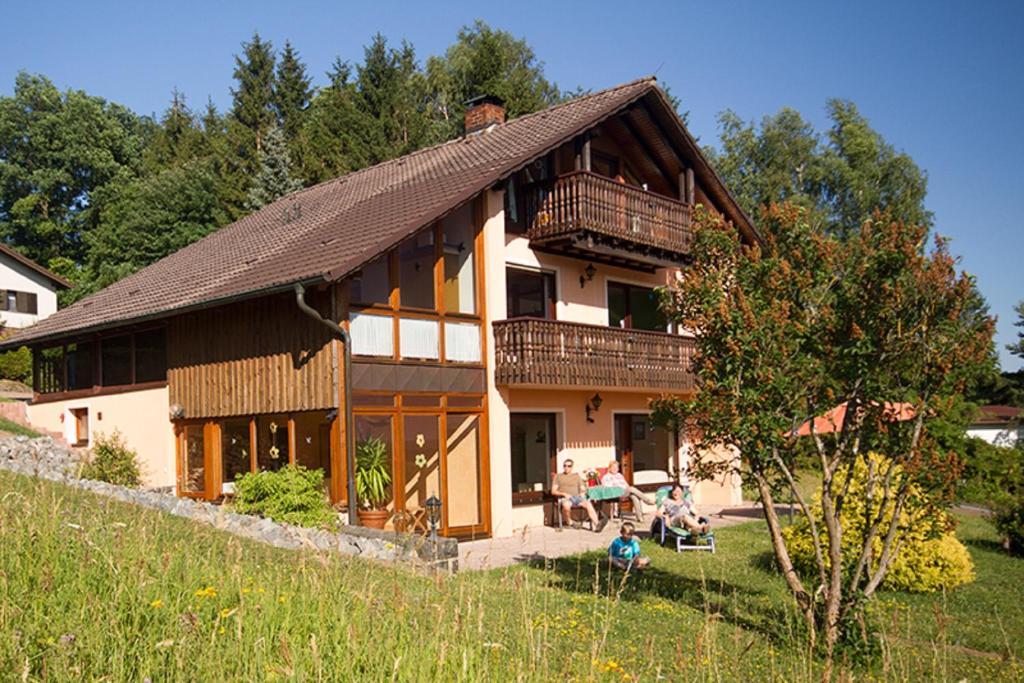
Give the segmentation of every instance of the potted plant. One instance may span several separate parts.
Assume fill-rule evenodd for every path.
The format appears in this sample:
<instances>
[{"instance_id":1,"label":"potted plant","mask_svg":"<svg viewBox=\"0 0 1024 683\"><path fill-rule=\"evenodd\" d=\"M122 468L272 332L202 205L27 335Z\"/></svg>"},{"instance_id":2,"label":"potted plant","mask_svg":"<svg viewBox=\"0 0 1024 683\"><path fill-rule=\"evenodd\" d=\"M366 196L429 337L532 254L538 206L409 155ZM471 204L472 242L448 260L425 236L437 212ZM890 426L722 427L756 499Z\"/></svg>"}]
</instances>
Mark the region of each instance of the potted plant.
<instances>
[{"instance_id":1,"label":"potted plant","mask_svg":"<svg viewBox=\"0 0 1024 683\"><path fill-rule=\"evenodd\" d=\"M359 441L356 447L355 470L355 482L357 499L360 504L358 511L358 517L361 525L373 528L383 529L390 515L386 508L390 500L388 488L391 482L390 467L390 458L387 445L380 437L370 437Z\"/></svg>"}]
</instances>

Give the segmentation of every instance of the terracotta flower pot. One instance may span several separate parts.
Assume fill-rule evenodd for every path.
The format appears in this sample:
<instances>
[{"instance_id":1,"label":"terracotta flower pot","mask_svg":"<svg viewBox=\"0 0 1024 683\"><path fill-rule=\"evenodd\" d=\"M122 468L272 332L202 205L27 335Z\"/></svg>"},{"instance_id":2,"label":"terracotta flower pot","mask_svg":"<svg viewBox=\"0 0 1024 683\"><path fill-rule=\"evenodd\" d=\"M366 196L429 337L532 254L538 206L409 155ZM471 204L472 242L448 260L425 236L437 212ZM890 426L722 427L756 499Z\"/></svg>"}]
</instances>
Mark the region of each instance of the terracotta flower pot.
<instances>
[{"instance_id":1,"label":"terracotta flower pot","mask_svg":"<svg viewBox=\"0 0 1024 683\"><path fill-rule=\"evenodd\" d=\"M358 517L360 525L370 528L383 529L390 516L390 512L386 510L358 509Z\"/></svg>"}]
</instances>

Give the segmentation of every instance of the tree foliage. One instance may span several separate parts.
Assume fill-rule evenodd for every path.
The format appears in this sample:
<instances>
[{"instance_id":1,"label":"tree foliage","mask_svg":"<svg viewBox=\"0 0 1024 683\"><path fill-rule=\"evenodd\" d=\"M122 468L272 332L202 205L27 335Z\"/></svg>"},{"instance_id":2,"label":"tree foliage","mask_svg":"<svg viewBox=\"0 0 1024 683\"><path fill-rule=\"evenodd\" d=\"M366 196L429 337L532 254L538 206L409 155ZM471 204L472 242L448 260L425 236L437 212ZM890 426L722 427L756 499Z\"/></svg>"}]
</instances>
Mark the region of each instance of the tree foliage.
<instances>
[{"instance_id":1,"label":"tree foliage","mask_svg":"<svg viewBox=\"0 0 1024 683\"><path fill-rule=\"evenodd\" d=\"M1018 316L1017 320L1014 324L1015 327L1022 328L1022 331L1017 333L1017 342L1007 345L1007 348L1012 354L1024 359L1024 299L1016 304L1014 309Z\"/></svg>"},{"instance_id":2,"label":"tree foliage","mask_svg":"<svg viewBox=\"0 0 1024 683\"><path fill-rule=\"evenodd\" d=\"M974 306L972 279L959 273L942 239L926 250L927 227L905 223L878 212L844 240L812 223L807 209L790 204L772 206L762 214L763 246L741 246L721 219L700 211L695 216L697 231L692 266L664 297L670 316L695 333L697 390L694 401L665 400L655 403L660 416L696 435L696 468L708 469L706 453L724 447L736 449L742 457L730 465L755 482L764 506L776 560L814 635L822 633L829 657L846 624L883 581L898 548L903 509L912 484L931 497L950 496L960 469L959 457L942 447L939 434L955 419L952 409L965 387L984 371L992 350L993 321ZM839 516L850 492L841 475L863 462L869 450L889 455L883 467L870 468L866 495L895 506L890 521L874 517L857 539L858 554L848 579L843 576L844 529ZM803 579L796 572L773 505L774 490L788 488L810 524L815 545L816 575ZM810 447L822 473L820 514L815 513L795 485L794 465L801 450ZM806 447L795 434L801 425L843 403L848 409L835 433L814 433ZM912 419L895 422L893 412L904 403ZM881 553L874 551L876 538L882 538Z\"/></svg>"},{"instance_id":3,"label":"tree foliage","mask_svg":"<svg viewBox=\"0 0 1024 683\"><path fill-rule=\"evenodd\" d=\"M256 210L287 194L302 188L302 183L293 176L284 134L280 128L273 126L267 132L263 146L259 153L260 169L249 190L248 205L250 209Z\"/></svg>"},{"instance_id":4,"label":"tree foliage","mask_svg":"<svg viewBox=\"0 0 1024 683\"><path fill-rule=\"evenodd\" d=\"M762 206L784 201L810 209L811 220L820 221L832 232L843 236L859 229L862 219L876 209L888 210L894 219L917 225L931 226L933 216L924 206L928 178L906 153L898 151L881 136L850 101L834 99L826 103L832 127L822 136L796 111L786 108L762 120L759 126L744 122L732 110L719 114L720 150L708 149L713 163L744 209L755 216Z\"/></svg>"}]
</instances>

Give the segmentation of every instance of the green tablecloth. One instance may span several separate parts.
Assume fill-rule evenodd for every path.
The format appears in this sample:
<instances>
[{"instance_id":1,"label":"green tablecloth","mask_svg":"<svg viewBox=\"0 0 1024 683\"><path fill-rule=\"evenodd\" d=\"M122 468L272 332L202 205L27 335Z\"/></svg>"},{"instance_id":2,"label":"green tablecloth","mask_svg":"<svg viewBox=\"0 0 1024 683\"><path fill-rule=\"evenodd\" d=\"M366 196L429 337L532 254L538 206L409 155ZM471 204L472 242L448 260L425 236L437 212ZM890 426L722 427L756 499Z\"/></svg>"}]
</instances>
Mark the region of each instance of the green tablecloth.
<instances>
[{"instance_id":1,"label":"green tablecloth","mask_svg":"<svg viewBox=\"0 0 1024 683\"><path fill-rule=\"evenodd\" d=\"M587 491L587 497L593 501L598 501L618 499L625 495L626 492L624 488L611 486L598 485L589 487Z\"/></svg>"}]
</instances>

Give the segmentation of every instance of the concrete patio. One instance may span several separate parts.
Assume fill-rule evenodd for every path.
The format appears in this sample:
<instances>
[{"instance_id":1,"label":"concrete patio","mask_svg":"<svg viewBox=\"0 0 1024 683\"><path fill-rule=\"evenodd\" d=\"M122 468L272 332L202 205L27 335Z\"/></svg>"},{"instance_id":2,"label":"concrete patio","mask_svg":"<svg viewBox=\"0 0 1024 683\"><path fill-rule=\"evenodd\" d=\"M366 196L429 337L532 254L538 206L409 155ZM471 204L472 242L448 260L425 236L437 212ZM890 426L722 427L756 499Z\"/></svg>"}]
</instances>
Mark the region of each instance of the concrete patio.
<instances>
[{"instance_id":1,"label":"concrete patio","mask_svg":"<svg viewBox=\"0 0 1024 683\"><path fill-rule=\"evenodd\" d=\"M559 529L551 527L528 527L518 530L514 536L502 538L459 542L459 566L461 570L486 570L508 566L519 563L541 561L606 548L618 533L620 523L613 519L600 534L584 529ZM706 507L702 512L710 518L712 528L718 529L758 519L762 517L761 506L752 503L741 506L725 508ZM646 537L651 518L649 514L644 525L637 525L642 537Z\"/></svg>"}]
</instances>

